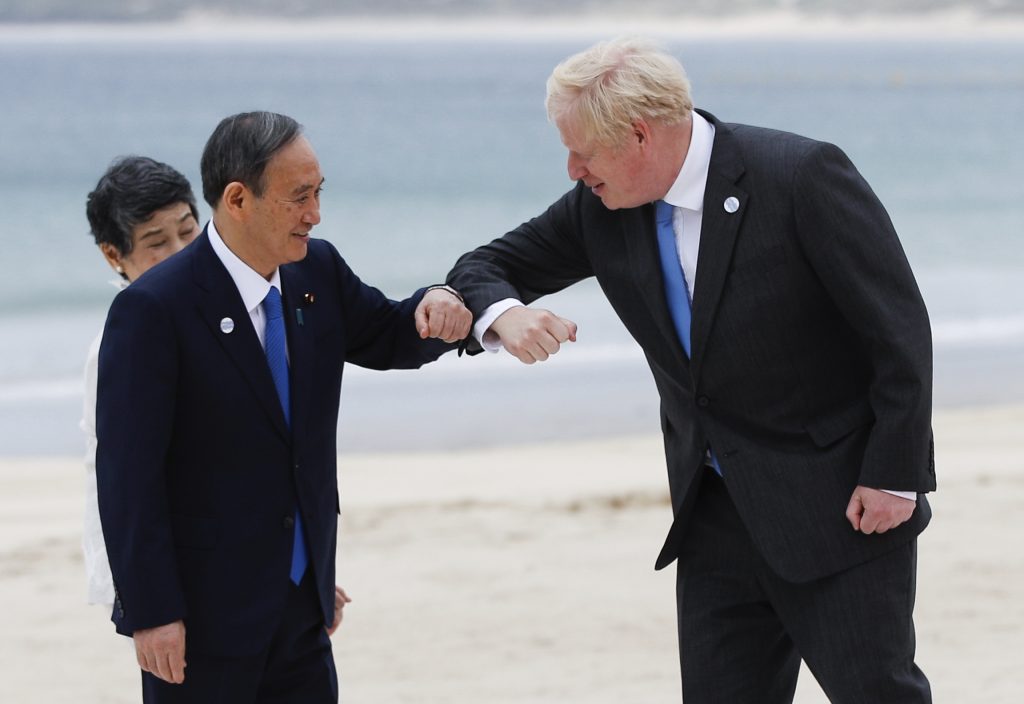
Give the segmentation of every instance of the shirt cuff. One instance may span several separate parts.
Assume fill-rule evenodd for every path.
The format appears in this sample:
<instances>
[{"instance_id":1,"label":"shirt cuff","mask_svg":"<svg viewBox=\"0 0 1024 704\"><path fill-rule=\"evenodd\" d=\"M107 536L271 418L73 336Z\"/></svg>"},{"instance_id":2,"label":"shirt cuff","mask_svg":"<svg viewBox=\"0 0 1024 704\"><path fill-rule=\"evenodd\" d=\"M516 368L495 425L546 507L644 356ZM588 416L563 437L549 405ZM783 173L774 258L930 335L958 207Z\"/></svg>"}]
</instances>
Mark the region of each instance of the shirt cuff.
<instances>
[{"instance_id":1,"label":"shirt cuff","mask_svg":"<svg viewBox=\"0 0 1024 704\"><path fill-rule=\"evenodd\" d=\"M511 308L524 305L519 299L507 298L498 301L487 307L477 320L473 327L473 334L484 350L490 352L496 352L503 348L497 334L489 329L497 318Z\"/></svg>"},{"instance_id":2,"label":"shirt cuff","mask_svg":"<svg viewBox=\"0 0 1024 704\"><path fill-rule=\"evenodd\" d=\"M917 498L917 492L907 491L900 491L880 489L884 492L904 499L911 500L916 502Z\"/></svg>"}]
</instances>

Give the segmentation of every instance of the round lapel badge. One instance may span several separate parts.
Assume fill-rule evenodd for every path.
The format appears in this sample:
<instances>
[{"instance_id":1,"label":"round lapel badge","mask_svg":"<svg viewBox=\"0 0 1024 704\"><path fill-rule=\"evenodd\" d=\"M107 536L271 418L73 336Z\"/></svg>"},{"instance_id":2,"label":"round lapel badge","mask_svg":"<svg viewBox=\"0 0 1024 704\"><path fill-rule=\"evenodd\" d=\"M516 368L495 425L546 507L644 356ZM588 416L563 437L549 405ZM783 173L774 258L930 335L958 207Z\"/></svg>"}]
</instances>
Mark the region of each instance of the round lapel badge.
<instances>
[{"instance_id":1,"label":"round lapel badge","mask_svg":"<svg viewBox=\"0 0 1024 704\"><path fill-rule=\"evenodd\" d=\"M220 329L222 333L226 334L230 334L234 329L235 325L233 320L229 317L221 318L220 325Z\"/></svg>"},{"instance_id":2,"label":"round lapel badge","mask_svg":"<svg viewBox=\"0 0 1024 704\"><path fill-rule=\"evenodd\" d=\"M731 196L726 198L723 204L725 211L731 214L736 212L739 208L739 201L735 196Z\"/></svg>"}]
</instances>

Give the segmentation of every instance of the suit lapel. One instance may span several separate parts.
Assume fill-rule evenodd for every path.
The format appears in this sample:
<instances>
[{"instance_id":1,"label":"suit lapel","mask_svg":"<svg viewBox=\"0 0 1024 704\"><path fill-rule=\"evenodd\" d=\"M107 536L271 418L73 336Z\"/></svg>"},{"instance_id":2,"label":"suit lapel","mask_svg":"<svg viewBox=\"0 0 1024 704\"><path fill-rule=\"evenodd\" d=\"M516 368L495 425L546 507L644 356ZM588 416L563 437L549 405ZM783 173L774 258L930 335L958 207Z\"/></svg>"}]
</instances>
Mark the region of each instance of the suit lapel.
<instances>
[{"instance_id":1,"label":"suit lapel","mask_svg":"<svg viewBox=\"0 0 1024 704\"><path fill-rule=\"evenodd\" d=\"M212 334L248 383L276 429L286 441L290 441L290 435L264 352L251 322L250 316L232 279L214 252L205 231L193 244L194 258L193 272L196 282L205 294L199 304L199 312Z\"/></svg>"},{"instance_id":2,"label":"suit lapel","mask_svg":"<svg viewBox=\"0 0 1024 704\"><path fill-rule=\"evenodd\" d=\"M735 184L745 171L732 135L728 129L709 114L701 113L715 125L716 131L705 192L692 315L691 334L693 377L699 376L707 341L711 332L741 223L745 215L749 195ZM725 207L728 198L736 198L735 209Z\"/></svg>"},{"instance_id":3,"label":"suit lapel","mask_svg":"<svg viewBox=\"0 0 1024 704\"><path fill-rule=\"evenodd\" d=\"M629 270L634 273L636 283L657 326L678 359L688 370L690 363L680 341L668 308L663 274L661 268L655 224L654 204L649 204L640 207L623 210L622 225L629 258Z\"/></svg>"},{"instance_id":4,"label":"suit lapel","mask_svg":"<svg viewBox=\"0 0 1024 704\"><path fill-rule=\"evenodd\" d=\"M313 347L312 340L313 328L311 324L313 312L312 308L305 305L304 295L311 292L303 278L294 266L286 265L280 268L281 281L283 290L283 311L287 333L289 353L290 385L292 405L292 428L308 427L309 419L304 415L308 408L313 380Z\"/></svg>"}]
</instances>

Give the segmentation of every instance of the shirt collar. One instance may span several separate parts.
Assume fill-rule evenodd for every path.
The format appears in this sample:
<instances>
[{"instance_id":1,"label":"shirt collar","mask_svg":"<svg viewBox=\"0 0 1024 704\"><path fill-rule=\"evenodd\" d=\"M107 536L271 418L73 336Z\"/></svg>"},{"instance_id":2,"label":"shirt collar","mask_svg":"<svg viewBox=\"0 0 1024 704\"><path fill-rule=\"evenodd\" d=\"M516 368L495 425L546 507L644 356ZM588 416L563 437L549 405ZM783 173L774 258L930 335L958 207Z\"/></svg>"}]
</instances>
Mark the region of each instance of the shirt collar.
<instances>
[{"instance_id":1,"label":"shirt collar","mask_svg":"<svg viewBox=\"0 0 1024 704\"><path fill-rule=\"evenodd\" d=\"M692 128L690 144L681 169L675 181L663 199L674 206L698 212L702 210L715 132L714 126L698 113L691 110Z\"/></svg>"},{"instance_id":2,"label":"shirt collar","mask_svg":"<svg viewBox=\"0 0 1024 704\"><path fill-rule=\"evenodd\" d=\"M223 241L211 219L208 224L207 229L209 239L215 253L227 270L240 294L247 311L252 313L254 309L259 307L272 286L277 288L281 293L280 268L275 268L273 275L269 281L262 276L240 259Z\"/></svg>"}]
</instances>

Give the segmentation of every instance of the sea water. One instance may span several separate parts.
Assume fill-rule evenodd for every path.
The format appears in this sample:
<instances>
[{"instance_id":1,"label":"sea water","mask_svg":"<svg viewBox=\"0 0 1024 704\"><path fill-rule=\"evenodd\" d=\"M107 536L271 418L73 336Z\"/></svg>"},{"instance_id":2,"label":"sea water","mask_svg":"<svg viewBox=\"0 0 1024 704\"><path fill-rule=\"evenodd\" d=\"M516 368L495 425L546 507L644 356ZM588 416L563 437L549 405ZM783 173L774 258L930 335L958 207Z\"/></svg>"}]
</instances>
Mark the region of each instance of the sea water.
<instances>
[{"instance_id":1,"label":"sea water","mask_svg":"<svg viewBox=\"0 0 1024 704\"><path fill-rule=\"evenodd\" d=\"M396 298L422 285L440 282L458 255L538 214L572 185L566 174L564 149L543 111L544 82L555 62L591 43L588 39L514 38L305 39L292 35L218 41L179 36L142 42L127 30L83 41L12 40L0 46L0 254L0 455L79 453L82 364L114 293L111 273L93 244L84 213L85 196L114 156L135 153L167 161L189 176L201 201L198 162L205 140L221 117L244 110L265 109L288 113L303 123L327 177L317 235L334 243L361 277ZM889 209L928 304L936 342L936 402L947 405L1024 401L1024 246L1024 44L1008 40L715 39L666 41L690 73L696 104L724 120L779 128L834 142L846 151ZM591 281L540 303L580 324L579 341L545 364L526 367L505 354L447 358L421 371L384 373L347 369L339 437L341 450L426 449L657 431L657 397L641 354Z\"/></svg>"}]
</instances>

